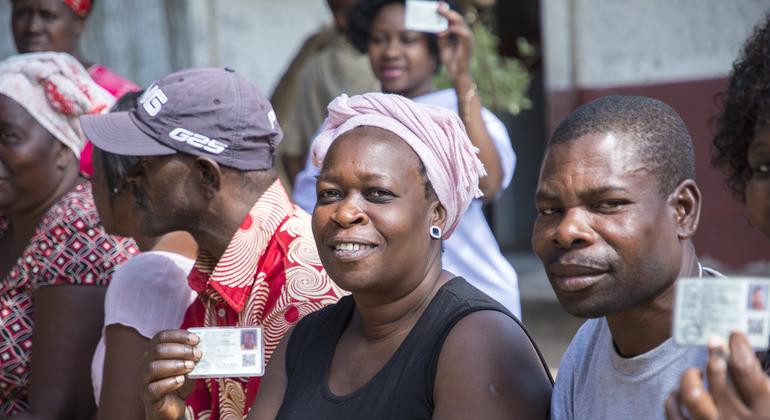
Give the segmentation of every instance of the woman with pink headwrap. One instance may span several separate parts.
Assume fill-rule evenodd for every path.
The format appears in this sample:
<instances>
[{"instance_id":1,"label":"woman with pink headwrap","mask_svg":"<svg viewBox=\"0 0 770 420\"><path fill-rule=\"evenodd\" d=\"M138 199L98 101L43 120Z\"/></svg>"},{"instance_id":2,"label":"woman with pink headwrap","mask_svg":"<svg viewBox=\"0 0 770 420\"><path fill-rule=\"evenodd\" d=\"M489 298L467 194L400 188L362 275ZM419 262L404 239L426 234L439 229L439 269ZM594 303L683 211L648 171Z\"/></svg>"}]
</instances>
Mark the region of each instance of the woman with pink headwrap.
<instances>
[{"instance_id":1,"label":"woman with pink headwrap","mask_svg":"<svg viewBox=\"0 0 770 420\"><path fill-rule=\"evenodd\" d=\"M372 93L349 98L344 95L331 102L326 127L312 147L314 161L321 169L317 184L317 202L311 222L321 262L336 284L353 294L305 318L285 337L271 359L249 419L334 419L467 418L470 413L484 419L520 418L547 419L552 382L546 365L525 329L509 311L460 277L442 269L442 241L450 237L471 200L480 195L479 178L486 174L459 118L452 112L436 106L418 104L401 96Z\"/></svg>"},{"instance_id":2,"label":"woman with pink headwrap","mask_svg":"<svg viewBox=\"0 0 770 420\"><path fill-rule=\"evenodd\" d=\"M460 117L470 140L479 150L478 156L488 172L478 183L483 196L472 201L451 238L444 243L443 266L462 276L475 287L497 300L516 316L521 316L517 273L503 254L484 215L483 202L493 202L512 180L516 158L507 130L501 121L488 110L483 108L476 89L470 63L473 40L471 30L461 14L451 8L454 2L434 2L440 14L448 19L448 30L438 34L418 32L407 28L405 0L359 0L351 14L348 34L353 45L360 51L368 55L374 73L381 83L382 92L402 95L418 103L437 105L454 112ZM299 206L311 212L316 202L315 192L316 168L309 162L294 183L292 197ZM452 82L452 88L436 90L433 79L439 68L443 66Z\"/></svg>"},{"instance_id":3,"label":"woman with pink headwrap","mask_svg":"<svg viewBox=\"0 0 770 420\"><path fill-rule=\"evenodd\" d=\"M18 53L43 52L47 51L62 52L72 55L85 67L93 80L117 99L127 92L140 90L138 86L132 82L121 77L107 67L90 61L83 55L79 44L88 17L93 9L95 0L10 0L12 8L11 15L11 28ZM89 177L93 172L91 156L93 147L87 142L81 157L81 171Z\"/></svg>"},{"instance_id":4,"label":"woman with pink headwrap","mask_svg":"<svg viewBox=\"0 0 770 420\"><path fill-rule=\"evenodd\" d=\"M93 203L90 184L79 176L79 157L85 142L79 121L81 115L103 112L113 103L112 96L94 83L77 60L64 53L33 53L14 56L0 62L0 417L15 419L90 419L95 410L90 377L90 361L101 331L105 291L115 266L126 260L134 251L134 242L110 236L103 229Z\"/></svg>"}]
</instances>

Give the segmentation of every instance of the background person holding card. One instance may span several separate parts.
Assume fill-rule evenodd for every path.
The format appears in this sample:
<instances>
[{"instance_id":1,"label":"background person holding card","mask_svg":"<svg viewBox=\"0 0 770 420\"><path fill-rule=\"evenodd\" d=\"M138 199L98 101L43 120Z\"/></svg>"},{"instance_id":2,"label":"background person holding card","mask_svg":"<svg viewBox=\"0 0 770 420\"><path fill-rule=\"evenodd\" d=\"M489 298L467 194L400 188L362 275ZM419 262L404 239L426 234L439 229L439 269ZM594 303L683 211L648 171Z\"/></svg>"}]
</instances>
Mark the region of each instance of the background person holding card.
<instances>
[{"instance_id":1,"label":"background person holding card","mask_svg":"<svg viewBox=\"0 0 770 420\"><path fill-rule=\"evenodd\" d=\"M444 2L432 2L434 14L446 22L447 30L437 34L416 31L405 27L405 0L361 0L349 17L349 36L354 46L368 55L374 73L380 82L383 92L402 95L416 102L440 106L451 110L459 115L474 146L480 149L479 157L489 175L480 179L479 186L484 196L473 200L453 236L444 242L443 264L446 269L464 277L473 285L500 302L516 316L521 316L517 276L513 268L503 255L483 214L483 201L492 201L511 183L515 165L515 155L506 128L496 116L482 107L470 69L470 60L473 41L471 31L461 14L451 8ZM305 169L298 175L293 194L294 202L311 212L316 202L316 178L318 171L308 159ZM436 90L432 80L441 65L447 69L453 85L452 89Z\"/></svg>"},{"instance_id":2,"label":"background person holding card","mask_svg":"<svg viewBox=\"0 0 770 420\"><path fill-rule=\"evenodd\" d=\"M726 171L728 184L738 200L745 203L750 224L770 238L770 93L770 48L770 14L745 43L740 57L736 62L731 73L727 91L720 104L721 108L717 120L717 133L714 139L714 162ZM687 418L706 420L770 419L770 378L766 373L770 368L770 359L765 354L764 371L744 334L733 333L729 341L729 350L722 345L709 346L710 357L704 375L699 368L692 368L682 375L680 389L669 397L666 404L667 415L670 420Z\"/></svg>"}]
</instances>

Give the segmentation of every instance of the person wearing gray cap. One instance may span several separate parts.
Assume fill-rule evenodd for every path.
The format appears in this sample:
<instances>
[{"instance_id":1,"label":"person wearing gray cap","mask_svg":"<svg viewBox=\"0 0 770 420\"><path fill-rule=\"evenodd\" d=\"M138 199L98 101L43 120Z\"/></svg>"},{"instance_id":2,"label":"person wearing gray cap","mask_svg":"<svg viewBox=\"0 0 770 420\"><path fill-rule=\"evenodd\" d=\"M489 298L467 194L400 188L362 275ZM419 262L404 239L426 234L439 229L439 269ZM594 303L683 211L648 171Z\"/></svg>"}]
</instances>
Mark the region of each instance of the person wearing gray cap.
<instances>
[{"instance_id":1,"label":"person wearing gray cap","mask_svg":"<svg viewBox=\"0 0 770 420\"><path fill-rule=\"evenodd\" d=\"M312 235L309 215L291 203L273 168L274 157L282 132L269 102L253 85L230 69L188 69L168 75L149 87L131 111L80 119L85 133L97 148L113 153L139 157L139 162L128 174L134 196L134 205L142 209L144 234L155 236L182 229L192 234L201 249L188 281L199 296L188 310L181 328L261 325L262 329L266 363L284 333L303 316L338 300L343 292L332 283L321 265ZM147 419L178 419L186 414L213 419L246 415L257 391L260 378L209 378L195 381L187 377L202 354L196 347L199 338L183 329L160 332L152 339L142 366L143 398Z\"/></svg>"}]
</instances>

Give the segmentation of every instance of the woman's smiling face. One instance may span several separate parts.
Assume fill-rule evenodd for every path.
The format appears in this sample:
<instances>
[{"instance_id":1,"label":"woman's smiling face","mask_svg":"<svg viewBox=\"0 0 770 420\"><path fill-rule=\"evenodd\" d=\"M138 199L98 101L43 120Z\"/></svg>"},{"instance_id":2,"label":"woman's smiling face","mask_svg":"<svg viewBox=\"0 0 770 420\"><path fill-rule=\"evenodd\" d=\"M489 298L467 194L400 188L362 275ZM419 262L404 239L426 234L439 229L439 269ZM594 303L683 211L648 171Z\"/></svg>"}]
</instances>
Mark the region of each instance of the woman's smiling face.
<instances>
[{"instance_id":1,"label":"woman's smiling face","mask_svg":"<svg viewBox=\"0 0 770 420\"><path fill-rule=\"evenodd\" d=\"M312 225L320 257L331 278L342 288L349 291L383 291L387 294L406 293L417 285L404 279L422 280L429 267L432 254L440 244L429 237L430 225L443 223L443 210L436 199L426 194L426 180L421 171L421 164L415 152L401 139L389 131L372 127L358 127L338 138L328 151L317 184L318 200L313 214Z\"/></svg>"}]
</instances>

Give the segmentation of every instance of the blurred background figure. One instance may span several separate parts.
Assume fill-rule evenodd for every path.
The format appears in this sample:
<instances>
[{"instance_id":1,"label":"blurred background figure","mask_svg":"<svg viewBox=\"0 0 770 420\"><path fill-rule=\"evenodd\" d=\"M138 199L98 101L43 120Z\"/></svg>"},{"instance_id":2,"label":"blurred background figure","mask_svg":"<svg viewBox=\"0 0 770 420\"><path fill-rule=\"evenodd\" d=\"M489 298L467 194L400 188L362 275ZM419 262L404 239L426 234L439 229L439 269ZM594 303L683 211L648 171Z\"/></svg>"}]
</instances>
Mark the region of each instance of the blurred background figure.
<instances>
[{"instance_id":1,"label":"blurred background figure","mask_svg":"<svg viewBox=\"0 0 770 420\"><path fill-rule=\"evenodd\" d=\"M79 175L78 158L85 142L78 118L82 115L104 112L114 101L111 95L93 82L84 68L71 56L61 53L35 53L15 56L0 62L0 216L0 361L0 416L14 418L54 419L58 418L91 419L95 409L90 378L90 360L97 342L103 318L103 305L106 288L115 267L127 259L136 249L133 242L108 235L102 227L92 199L91 185Z\"/></svg>"},{"instance_id":2,"label":"blurred background figure","mask_svg":"<svg viewBox=\"0 0 770 420\"><path fill-rule=\"evenodd\" d=\"M328 0L327 2L335 23L330 27L325 27L308 39L294 59L272 95L271 99L284 131L284 138L279 151L290 186L297 175L302 169L314 134L327 115L327 105L337 96L343 93L354 95L379 90L379 83L373 74L366 55L354 49L345 35L348 29L348 13L359 0Z\"/></svg>"},{"instance_id":3,"label":"blurred background figure","mask_svg":"<svg viewBox=\"0 0 770 420\"><path fill-rule=\"evenodd\" d=\"M139 90L138 86L114 73L110 68L91 62L83 56L80 46L80 39L95 0L11 0L11 25L14 43L19 53L51 51L68 53L79 61L96 83L117 98L128 92ZM81 157L81 171L89 177L92 172L92 145L88 142Z\"/></svg>"},{"instance_id":4,"label":"blurred background figure","mask_svg":"<svg viewBox=\"0 0 770 420\"><path fill-rule=\"evenodd\" d=\"M174 232L158 237L151 237L140 233L142 210L133 205L132 190L126 178L129 172L139 161L137 157L117 155L94 148L93 198L105 230L110 234L134 238L141 253L117 268L107 290L105 301L105 314L102 334L92 360L91 373L99 419L135 419L144 417L144 411L137 385L140 381L139 366L151 338L159 331L180 326L186 310L197 295L188 285L187 277L193 266L198 249L192 237L185 232ZM128 92L114 106L112 111L127 111L134 107L141 92Z\"/></svg>"},{"instance_id":5,"label":"blurred background figure","mask_svg":"<svg viewBox=\"0 0 770 420\"><path fill-rule=\"evenodd\" d=\"M405 8L403 0L361 0L351 13L349 35L354 46L368 55L372 69L380 83L383 92L399 94L420 103L437 105L458 113L474 146L480 150L479 156L488 174L478 182L485 201L493 201L511 181L515 164L515 156L506 128L496 116L482 107L470 67L472 44L472 34L465 20L456 10L440 9L440 13L449 20L449 29L440 35L410 31L405 28ZM468 282L501 303L517 317L521 316L517 279L514 269L502 254L482 211L483 200L474 198L452 238L444 242L443 260L445 269L465 278ZM318 170L307 160L305 168L297 178L293 195L295 202L307 210L312 210L316 200L316 177ZM446 69L453 87L449 89L436 90L433 79L441 65Z\"/></svg>"}]
</instances>

